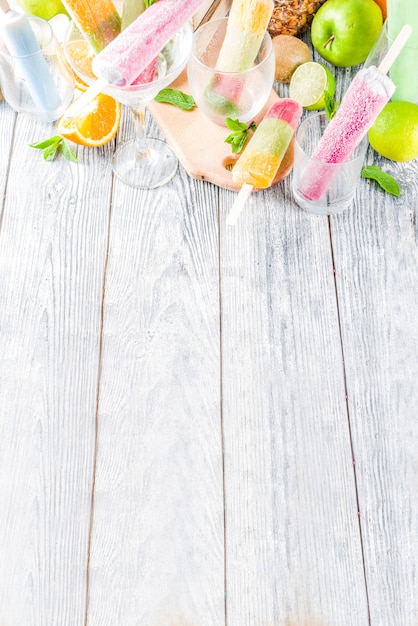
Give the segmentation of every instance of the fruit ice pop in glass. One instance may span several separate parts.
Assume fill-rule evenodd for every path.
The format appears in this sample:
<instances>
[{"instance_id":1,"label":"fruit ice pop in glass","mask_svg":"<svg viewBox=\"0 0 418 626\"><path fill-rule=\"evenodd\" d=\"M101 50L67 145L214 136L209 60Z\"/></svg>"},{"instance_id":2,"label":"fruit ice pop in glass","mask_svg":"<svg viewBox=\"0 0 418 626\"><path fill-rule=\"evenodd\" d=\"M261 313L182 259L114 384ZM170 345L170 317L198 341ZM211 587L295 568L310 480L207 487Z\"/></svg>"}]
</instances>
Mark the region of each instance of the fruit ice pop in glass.
<instances>
[{"instance_id":1,"label":"fruit ice pop in glass","mask_svg":"<svg viewBox=\"0 0 418 626\"><path fill-rule=\"evenodd\" d=\"M133 21L147 9L146 5L144 0L124 0L122 12L122 30L126 29ZM134 82L133 84L141 84L151 82L155 76L158 59L157 56L141 73Z\"/></svg>"},{"instance_id":2,"label":"fruit ice pop in glass","mask_svg":"<svg viewBox=\"0 0 418 626\"><path fill-rule=\"evenodd\" d=\"M410 24L413 28L413 32L407 44L393 65L389 74L396 86L396 90L391 100L399 100L412 102L418 104L418 4L417 0L387 0L387 16L386 27L389 40L393 41L405 24Z\"/></svg>"},{"instance_id":3,"label":"fruit ice pop in glass","mask_svg":"<svg viewBox=\"0 0 418 626\"><path fill-rule=\"evenodd\" d=\"M2 2L0 6L6 10L3 14L0 10L0 36L13 60L15 69L25 80L29 92L37 109L41 112L52 112L58 109L61 103L61 98L51 74L46 60L26 15L16 11L8 9L7 3Z\"/></svg>"},{"instance_id":4,"label":"fruit ice pop in glass","mask_svg":"<svg viewBox=\"0 0 418 626\"><path fill-rule=\"evenodd\" d=\"M233 73L243 72L251 68L256 58L267 29L274 7L273 0L234 0L228 18L226 31L216 64L216 69L220 73L215 73L212 81L205 91L205 98L207 102L225 116L237 115L237 104L244 86L244 80L239 77L233 75Z\"/></svg>"},{"instance_id":5,"label":"fruit ice pop in glass","mask_svg":"<svg viewBox=\"0 0 418 626\"><path fill-rule=\"evenodd\" d=\"M232 170L232 178L236 184L241 185L241 189L233 206L227 217L227 225L234 225L245 203L253 188L264 189L271 186L290 143L303 111L302 107L298 102L284 97L271 105Z\"/></svg>"},{"instance_id":6,"label":"fruit ice pop in glass","mask_svg":"<svg viewBox=\"0 0 418 626\"><path fill-rule=\"evenodd\" d=\"M393 95L395 88L393 81L386 75L408 39L412 31L410 26L406 25L399 34L392 46L378 67L372 66L362 69L358 72L349 86L336 113L326 128L299 182L298 193L310 201L316 201L323 197L335 176L339 174L339 168L328 168L326 164L340 164L345 162L366 135L376 118Z\"/></svg>"},{"instance_id":7,"label":"fruit ice pop in glass","mask_svg":"<svg viewBox=\"0 0 418 626\"><path fill-rule=\"evenodd\" d=\"M73 117L99 93L108 88L120 90L127 89L134 84L139 75L157 56L170 40L191 18L200 8L204 0L158 0L143 12L104 49L93 59L92 68L97 80L65 111L66 117Z\"/></svg>"},{"instance_id":8,"label":"fruit ice pop in glass","mask_svg":"<svg viewBox=\"0 0 418 626\"><path fill-rule=\"evenodd\" d=\"M105 48L121 31L121 19L116 8L111 0L63 0L63 3L69 14L85 37L95 52L99 52Z\"/></svg>"}]
</instances>

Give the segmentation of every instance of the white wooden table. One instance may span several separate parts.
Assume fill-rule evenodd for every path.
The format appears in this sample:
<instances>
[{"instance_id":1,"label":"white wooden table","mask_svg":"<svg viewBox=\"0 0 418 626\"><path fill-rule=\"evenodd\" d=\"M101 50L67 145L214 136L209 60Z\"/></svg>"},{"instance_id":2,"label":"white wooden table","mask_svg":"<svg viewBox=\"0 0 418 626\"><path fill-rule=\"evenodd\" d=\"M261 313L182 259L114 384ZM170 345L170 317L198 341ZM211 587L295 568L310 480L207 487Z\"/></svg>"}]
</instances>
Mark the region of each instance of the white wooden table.
<instances>
[{"instance_id":1,"label":"white wooden table","mask_svg":"<svg viewBox=\"0 0 418 626\"><path fill-rule=\"evenodd\" d=\"M418 626L418 305L417 192L418 161L401 164L380 159L370 148L367 162L378 164L401 180L402 197L395 199L361 179L353 208L338 217L314 217L300 210L291 198L291 176L273 189L253 195L235 228L224 226L235 193L190 178L181 167L171 183L157 191L132 191L112 177L110 159L117 141L98 149L78 149L78 165L59 159L49 164L27 144L51 136L54 125L39 125L16 113L4 102L0 103L0 441L0 626ZM345 89L355 70L338 70L338 95ZM117 142L134 132L126 115ZM149 119L151 134L160 132Z\"/></svg>"}]
</instances>

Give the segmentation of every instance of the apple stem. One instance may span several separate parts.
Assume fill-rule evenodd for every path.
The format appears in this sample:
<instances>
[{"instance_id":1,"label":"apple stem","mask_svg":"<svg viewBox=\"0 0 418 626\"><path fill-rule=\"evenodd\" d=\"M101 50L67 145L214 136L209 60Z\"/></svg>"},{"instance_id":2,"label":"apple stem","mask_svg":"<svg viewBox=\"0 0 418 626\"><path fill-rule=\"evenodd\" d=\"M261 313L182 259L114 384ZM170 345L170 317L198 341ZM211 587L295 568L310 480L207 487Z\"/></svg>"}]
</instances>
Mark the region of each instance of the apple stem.
<instances>
[{"instance_id":1,"label":"apple stem","mask_svg":"<svg viewBox=\"0 0 418 626\"><path fill-rule=\"evenodd\" d=\"M330 36L325 43L324 42L323 48L326 48L330 42L331 43L335 38L335 37L332 33Z\"/></svg>"}]
</instances>

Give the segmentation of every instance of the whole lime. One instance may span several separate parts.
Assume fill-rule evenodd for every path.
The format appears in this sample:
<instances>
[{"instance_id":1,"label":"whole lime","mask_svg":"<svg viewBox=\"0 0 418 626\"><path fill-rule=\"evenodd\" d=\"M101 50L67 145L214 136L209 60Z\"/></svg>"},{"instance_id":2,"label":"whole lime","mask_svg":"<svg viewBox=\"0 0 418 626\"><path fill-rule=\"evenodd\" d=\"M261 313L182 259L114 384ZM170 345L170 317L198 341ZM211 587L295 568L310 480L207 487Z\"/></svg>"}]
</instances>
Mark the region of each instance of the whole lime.
<instances>
[{"instance_id":1,"label":"whole lime","mask_svg":"<svg viewBox=\"0 0 418 626\"><path fill-rule=\"evenodd\" d=\"M68 14L61 0L17 0L17 4L19 4L28 15L36 16L48 21L49 20L56 15L61 14Z\"/></svg>"},{"instance_id":2,"label":"whole lime","mask_svg":"<svg viewBox=\"0 0 418 626\"><path fill-rule=\"evenodd\" d=\"M387 104L383 109L368 132L369 142L376 152L389 159L395 161L404 162L412 160L418 157L418 105L409 102L401 101L394 101Z\"/></svg>"}]
</instances>

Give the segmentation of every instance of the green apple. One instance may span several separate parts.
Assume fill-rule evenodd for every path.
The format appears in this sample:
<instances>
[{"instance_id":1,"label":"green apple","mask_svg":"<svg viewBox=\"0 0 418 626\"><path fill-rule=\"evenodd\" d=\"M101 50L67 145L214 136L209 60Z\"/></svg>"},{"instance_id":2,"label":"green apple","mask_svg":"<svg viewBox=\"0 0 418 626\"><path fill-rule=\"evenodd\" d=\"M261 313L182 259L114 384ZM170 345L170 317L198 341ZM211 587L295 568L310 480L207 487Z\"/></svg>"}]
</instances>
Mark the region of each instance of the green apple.
<instances>
[{"instance_id":1,"label":"green apple","mask_svg":"<svg viewBox=\"0 0 418 626\"><path fill-rule=\"evenodd\" d=\"M334 66L347 67L357 65L365 61L382 28L382 12L375 0L327 0L320 8L315 15L311 25L311 37L313 46L321 56Z\"/></svg>"},{"instance_id":2,"label":"green apple","mask_svg":"<svg viewBox=\"0 0 418 626\"><path fill-rule=\"evenodd\" d=\"M49 20L57 14L62 14L69 15L61 1L62 0L17 0L17 4L24 10L26 14L39 17L45 20Z\"/></svg>"}]
</instances>

